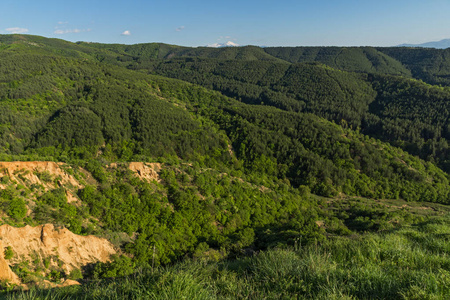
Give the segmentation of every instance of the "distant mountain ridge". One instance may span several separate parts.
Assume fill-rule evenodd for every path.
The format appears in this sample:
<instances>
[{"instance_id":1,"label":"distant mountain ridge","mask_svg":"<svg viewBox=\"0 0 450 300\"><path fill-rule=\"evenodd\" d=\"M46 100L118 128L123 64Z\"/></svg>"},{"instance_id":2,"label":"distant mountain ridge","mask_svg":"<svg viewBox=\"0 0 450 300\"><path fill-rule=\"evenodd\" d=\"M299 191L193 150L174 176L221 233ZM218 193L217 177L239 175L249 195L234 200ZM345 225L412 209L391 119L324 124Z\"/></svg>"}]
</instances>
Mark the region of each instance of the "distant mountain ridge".
<instances>
[{"instance_id":1,"label":"distant mountain ridge","mask_svg":"<svg viewBox=\"0 0 450 300\"><path fill-rule=\"evenodd\" d=\"M215 48L232 47L239 47L240 45L235 43L231 41L228 41L224 43L216 43L207 45L207 47Z\"/></svg>"},{"instance_id":2,"label":"distant mountain ridge","mask_svg":"<svg viewBox=\"0 0 450 300\"><path fill-rule=\"evenodd\" d=\"M396 46L399 47L415 47L432 48L443 49L450 48L450 39L442 39L444 40L430 42L419 44L403 44Z\"/></svg>"}]
</instances>

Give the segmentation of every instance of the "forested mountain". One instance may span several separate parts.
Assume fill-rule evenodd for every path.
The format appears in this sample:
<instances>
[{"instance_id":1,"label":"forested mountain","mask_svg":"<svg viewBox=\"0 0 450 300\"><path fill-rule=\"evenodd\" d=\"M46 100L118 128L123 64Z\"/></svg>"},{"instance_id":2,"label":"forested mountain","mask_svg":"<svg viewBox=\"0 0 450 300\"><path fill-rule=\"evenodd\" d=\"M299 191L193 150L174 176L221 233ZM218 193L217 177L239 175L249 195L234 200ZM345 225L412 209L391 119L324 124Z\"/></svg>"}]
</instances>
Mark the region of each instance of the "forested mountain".
<instances>
[{"instance_id":1,"label":"forested mountain","mask_svg":"<svg viewBox=\"0 0 450 300\"><path fill-rule=\"evenodd\" d=\"M72 57L26 52L35 45L19 43L2 51L3 71L2 108L4 112L3 145L6 154L38 153L42 155L60 155L77 151L88 157L93 157L96 147L110 147L117 158L125 160L172 155L189 160L202 155L225 165L233 163L227 148L232 146L238 159L250 170L259 168L258 164L265 164L265 175L288 180L295 186L307 185L316 193L330 196L346 189L345 194L377 195L393 197L402 193L405 182L398 188L386 187L374 192L375 186L381 187L380 178L385 178L387 185L396 182L389 177L399 171L399 178L411 179L398 167L386 168L392 162L374 157L378 151L366 149L372 143L384 147L380 142L363 143L364 136L351 130L359 128L376 117L374 126L380 126L380 120L404 119L416 117L416 127L430 119L443 127L447 120L436 116L420 119L413 114L423 112L423 107L409 111L394 107L395 103L389 99L391 87L380 87L386 78L337 71L323 65L297 64L293 65L254 61L232 61L225 64L215 61L185 62L182 68L179 60L158 63L155 69L167 76L193 81L214 89L222 84L225 94L239 98L240 102L197 87L144 74L97 62L82 60ZM187 74L200 69L202 78L195 80ZM393 133L392 139L408 139L410 132L403 135ZM446 114L442 107L437 102L434 114ZM370 184L368 178L375 179L374 185L367 189L354 187ZM445 94L439 90L430 96L444 98ZM445 193L436 198L441 202L447 202ZM382 130L381 137L386 138L392 131ZM7 81L8 72L15 69L14 76ZM342 127L324 121L320 117L334 121ZM375 87L383 90L383 98L380 97ZM400 160L405 160L401 152L396 152ZM363 130L378 132L371 126ZM266 103L282 110L260 105ZM370 107L377 115L369 115ZM369 176L358 180L359 174ZM277 166L270 172L270 164ZM411 133L412 138L422 138ZM426 182L427 175L420 177ZM408 123L409 131L414 128ZM341 164L347 164L348 171ZM211 158L213 152L217 158Z\"/></svg>"},{"instance_id":2,"label":"forested mountain","mask_svg":"<svg viewBox=\"0 0 450 300\"><path fill-rule=\"evenodd\" d=\"M107 277L112 274L129 274L136 265L167 264L187 256L220 259L275 246L324 240L327 236L346 235L365 229L374 231L392 229L400 223L414 224L425 218L357 207L334 207L331 201L364 197L372 200L421 201L449 204L450 141L450 89L445 82L446 50L389 48L294 47L262 48L252 46L216 49L183 47L156 43L132 45L77 43L26 35L2 35L0 40L0 157L4 160L49 160L65 162L69 171L85 181L79 188L60 184L57 177L46 177L53 187L40 187L15 174L19 180L7 175L0 177L3 189L0 194L4 222L17 226L53 223L67 227L77 234L96 234L116 238L116 244L125 255L117 258L112 264L100 264L84 271L86 276ZM158 164L156 180L143 180L128 168L130 161ZM77 206L67 201L69 191L79 201ZM157 257L148 250L153 247L158 253ZM440 56L440 65L434 58Z\"/></svg>"},{"instance_id":3,"label":"forested mountain","mask_svg":"<svg viewBox=\"0 0 450 300\"><path fill-rule=\"evenodd\" d=\"M449 77L450 73L450 65L449 61L450 49L435 49L413 48L405 48L402 47L398 48L381 48L379 50L399 61L410 70L414 78L420 79L430 84L448 86L450 85Z\"/></svg>"},{"instance_id":4,"label":"forested mountain","mask_svg":"<svg viewBox=\"0 0 450 300\"><path fill-rule=\"evenodd\" d=\"M269 54L292 63L313 62L318 62L329 66L333 68L339 69L351 72L379 73L404 76L410 76L410 71L397 60L372 47L269 47L264 49Z\"/></svg>"},{"instance_id":5,"label":"forested mountain","mask_svg":"<svg viewBox=\"0 0 450 300\"><path fill-rule=\"evenodd\" d=\"M207 88L217 90L228 96L249 104L261 104L273 106L287 111L306 112L312 113L346 127L360 130L361 132L390 143L424 159L434 161L442 168L448 170L448 117L449 105L446 100L449 96L449 89L430 85L414 79L374 73L353 73L335 70L324 65L314 63L290 64L255 61L231 61L226 63L204 59L189 60L174 59L167 61L154 61L143 63L135 68L143 68L150 73L176 78L202 85Z\"/></svg>"}]
</instances>

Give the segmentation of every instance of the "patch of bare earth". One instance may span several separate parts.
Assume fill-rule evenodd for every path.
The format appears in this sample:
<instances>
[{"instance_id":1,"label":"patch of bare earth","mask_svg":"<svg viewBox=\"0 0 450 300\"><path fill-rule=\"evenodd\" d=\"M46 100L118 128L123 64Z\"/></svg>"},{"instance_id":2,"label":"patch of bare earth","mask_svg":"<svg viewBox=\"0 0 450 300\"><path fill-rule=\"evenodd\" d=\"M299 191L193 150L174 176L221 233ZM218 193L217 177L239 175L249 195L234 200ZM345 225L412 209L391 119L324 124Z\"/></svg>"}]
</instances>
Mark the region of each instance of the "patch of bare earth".
<instances>
[{"instance_id":1,"label":"patch of bare earth","mask_svg":"<svg viewBox=\"0 0 450 300\"><path fill-rule=\"evenodd\" d=\"M37 257L42 261L45 259L49 260L51 266L59 266L68 274L74 269L78 269L90 263L102 262L106 262L110 260L110 256L117 253L112 244L105 239L94 236L83 236L77 235L64 228L57 229L51 224L46 224L35 227L27 226L20 228L13 227L9 225L4 225L0 226L0 233L1 243L0 252L10 245L15 255L8 262L9 265L19 263L25 260L32 261ZM0 275L0 279L9 276L7 272L2 270ZM2 263L0 258L0 268Z\"/></svg>"},{"instance_id":2,"label":"patch of bare earth","mask_svg":"<svg viewBox=\"0 0 450 300\"><path fill-rule=\"evenodd\" d=\"M9 266L3 255L2 255L5 247L4 247L2 242L0 240L0 250L3 250L0 254L0 280L2 281L6 281L12 284L20 284L20 280L18 276L13 272L12 271Z\"/></svg>"},{"instance_id":3,"label":"patch of bare earth","mask_svg":"<svg viewBox=\"0 0 450 300\"><path fill-rule=\"evenodd\" d=\"M159 163L154 163L134 162L130 162L128 167L131 171L135 172L140 179L150 181L148 182L155 181L160 182L160 179L158 173L159 172L161 168L161 164Z\"/></svg>"},{"instance_id":4,"label":"patch of bare earth","mask_svg":"<svg viewBox=\"0 0 450 300\"><path fill-rule=\"evenodd\" d=\"M12 180L23 184L27 186L34 184L42 185L47 190L53 188L55 183L52 181L45 181L38 176L47 172L54 178L58 178L58 185L70 185L76 188L82 188L83 186L76 178L65 171L63 167L66 164L47 161L34 161L26 162L16 161L14 162L0 162L0 177L7 176ZM6 188L5 184L0 186L2 189Z\"/></svg>"}]
</instances>

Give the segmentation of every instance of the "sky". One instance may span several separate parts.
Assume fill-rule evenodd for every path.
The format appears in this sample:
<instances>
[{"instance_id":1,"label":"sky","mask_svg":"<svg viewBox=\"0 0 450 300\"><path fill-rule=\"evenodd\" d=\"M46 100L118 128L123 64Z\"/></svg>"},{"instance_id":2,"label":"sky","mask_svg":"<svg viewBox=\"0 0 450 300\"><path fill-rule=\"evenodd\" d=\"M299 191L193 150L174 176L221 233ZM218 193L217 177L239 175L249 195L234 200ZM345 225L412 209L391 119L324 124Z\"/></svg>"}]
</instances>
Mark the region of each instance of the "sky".
<instances>
[{"instance_id":1,"label":"sky","mask_svg":"<svg viewBox=\"0 0 450 300\"><path fill-rule=\"evenodd\" d=\"M131 44L157 42L187 46L202 46L230 42L240 45L279 46L392 46L405 43L416 44L450 38L450 0L380 0L374 1L358 0L316 0L304 1L280 0L276 1L262 0L228 0L224 1L214 0L167 1L147 0L88 0L67 1L55 0L0 0L0 34L20 33L36 35L73 41Z\"/></svg>"}]
</instances>

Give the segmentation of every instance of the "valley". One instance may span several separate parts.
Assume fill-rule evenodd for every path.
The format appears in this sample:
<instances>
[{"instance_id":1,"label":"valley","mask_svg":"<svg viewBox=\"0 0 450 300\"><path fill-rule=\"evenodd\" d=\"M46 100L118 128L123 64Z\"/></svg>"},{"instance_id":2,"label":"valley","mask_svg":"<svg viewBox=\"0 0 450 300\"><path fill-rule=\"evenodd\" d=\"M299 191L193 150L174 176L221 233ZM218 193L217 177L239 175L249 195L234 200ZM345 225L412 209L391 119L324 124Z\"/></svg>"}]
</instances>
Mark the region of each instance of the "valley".
<instances>
[{"instance_id":1,"label":"valley","mask_svg":"<svg viewBox=\"0 0 450 300\"><path fill-rule=\"evenodd\" d=\"M17 34L0 36L0 239L5 258L0 260L1 297L8 299L79 299L98 299L110 296L114 299L168 299L178 296L188 299L368 299L445 299L450 292L448 282L449 265L450 159L450 58L448 49L353 47L258 47L194 48L156 43L130 45L72 42L38 36Z\"/></svg>"}]
</instances>

